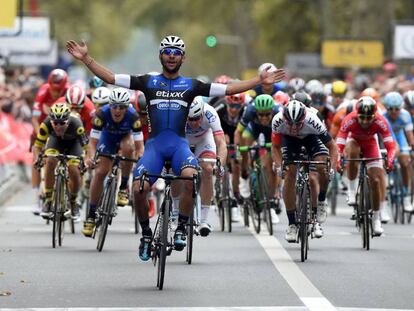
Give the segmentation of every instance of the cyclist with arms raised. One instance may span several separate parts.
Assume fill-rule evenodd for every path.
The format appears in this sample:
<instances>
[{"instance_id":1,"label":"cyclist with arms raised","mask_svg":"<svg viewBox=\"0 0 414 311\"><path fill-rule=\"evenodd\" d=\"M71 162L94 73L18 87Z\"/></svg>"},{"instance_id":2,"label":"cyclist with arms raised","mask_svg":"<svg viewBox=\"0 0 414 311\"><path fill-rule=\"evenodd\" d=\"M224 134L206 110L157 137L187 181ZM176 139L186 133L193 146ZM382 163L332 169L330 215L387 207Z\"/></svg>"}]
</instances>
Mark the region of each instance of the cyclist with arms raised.
<instances>
[{"instance_id":1,"label":"cyclist with arms raised","mask_svg":"<svg viewBox=\"0 0 414 311\"><path fill-rule=\"evenodd\" d=\"M233 83L228 85L204 83L198 80L180 76L179 70L185 59L185 45L181 38L174 36L167 36L161 42L159 52L159 58L163 68L162 74L154 75L147 74L135 76L136 75L115 74L95 61L88 53L88 49L84 42L80 45L74 41L67 42L68 51L87 66L91 71L103 80L108 83L142 91L146 97L151 128L150 137L146 145L143 157L139 161L134 173L134 203L143 233L139 250L139 257L145 261L150 260L150 247L152 232L149 223L148 213L147 194L154 179L145 182L143 194L139 192L141 175L146 171L156 174L161 172L164 165L165 160L171 160L171 165L174 173L187 177L191 177L197 173L198 164L196 158L189 149L189 145L185 138L185 126L191 103L196 96L218 96L229 95L245 91L263 82L272 83L279 81L284 77L284 70L269 72L265 70L258 76L252 79ZM180 200L180 209L177 228L174 235L175 250L183 250L186 245L185 226L192 211L194 200L192 196L192 181L185 181Z\"/></svg>"}]
</instances>

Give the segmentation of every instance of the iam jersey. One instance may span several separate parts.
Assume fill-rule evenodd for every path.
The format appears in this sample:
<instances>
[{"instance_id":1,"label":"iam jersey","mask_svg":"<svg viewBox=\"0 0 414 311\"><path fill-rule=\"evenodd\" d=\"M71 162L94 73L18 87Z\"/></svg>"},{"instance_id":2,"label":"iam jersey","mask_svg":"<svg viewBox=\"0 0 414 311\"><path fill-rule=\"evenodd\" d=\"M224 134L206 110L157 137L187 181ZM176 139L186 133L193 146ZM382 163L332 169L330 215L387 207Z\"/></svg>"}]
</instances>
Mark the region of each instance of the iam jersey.
<instances>
[{"instance_id":1,"label":"iam jersey","mask_svg":"<svg viewBox=\"0 0 414 311\"><path fill-rule=\"evenodd\" d=\"M136 76L132 75L115 74L115 84L130 89L139 90L143 92L147 101L149 118L150 138L155 137L166 129L171 130L181 137L185 137L185 126L190 106L195 96L220 96L225 95L226 85L215 83L207 84L195 79L180 76L175 79L167 79L162 74L156 75L145 74Z\"/></svg>"},{"instance_id":2,"label":"iam jersey","mask_svg":"<svg viewBox=\"0 0 414 311\"><path fill-rule=\"evenodd\" d=\"M281 144L282 135L292 136L297 138L302 139L310 135L317 135L324 144L330 141L331 137L328 132L325 125L314 112L307 108L306 111L306 115L302 126L297 132L292 132L292 129L284 119L283 115L283 111L280 112L273 117L272 124L272 142L277 145Z\"/></svg>"},{"instance_id":3,"label":"iam jersey","mask_svg":"<svg viewBox=\"0 0 414 311\"><path fill-rule=\"evenodd\" d=\"M190 140L191 139L196 139L207 134L207 133L211 133L215 136L216 135L224 134L223 133L219 117L216 111L211 105L205 104L204 107L204 112L203 119L199 128L193 130L190 126L186 125L186 138Z\"/></svg>"},{"instance_id":4,"label":"iam jersey","mask_svg":"<svg viewBox=\"0 0 414 311\"><path fill-rule=\"evenodd\" d=\"M49 113L50 109L50 108L54 103L56 99L52 98L52 96L50 92L50 87L48 83L46 83L41 86L36 95L34 104L32 110L32 115L36 117L39 117L39 124L45 120ZM59 97L64 95L69 87L68 83L64 89L63 89L59 95Z\"/></svg>"}]
</instances>

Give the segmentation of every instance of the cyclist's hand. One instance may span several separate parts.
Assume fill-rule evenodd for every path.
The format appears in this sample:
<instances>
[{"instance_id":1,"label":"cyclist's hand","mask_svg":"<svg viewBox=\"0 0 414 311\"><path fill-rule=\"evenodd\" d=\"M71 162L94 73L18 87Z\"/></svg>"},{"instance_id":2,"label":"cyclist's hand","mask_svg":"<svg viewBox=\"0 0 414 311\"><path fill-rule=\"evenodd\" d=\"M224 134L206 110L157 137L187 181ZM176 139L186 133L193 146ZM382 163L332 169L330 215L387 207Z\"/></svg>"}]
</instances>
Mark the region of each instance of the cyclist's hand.
<instances>
[{"instance_id":1,"label":"cyclist's hand","mask_svg":"<svg viewBox=\"0 0 414 311\"><path fill-rule=\"evenodd\" d=\"M388 164L386 169L387 173L390 173L393 169L393 165L394 167L393 161L388 161Z\"/></svg>"},{"instance_id":2,"label":"cyclist's hand","mask_svg":"<svg viewBox=\"0 0 414 311\"><path fill-rule=\"evenodd\" d=\"M342 159L339 159L337 162L337 172L341 174L342 174L343 170L342 163Z\"/></svg>"},{"instance_id":3,"label":"cyclist's hand","mask_svg":"<svg viewBox=\"0 0 414 311\"><path fill-rule=\"evenodd\" d=\"M91 169L95 168L97 161L95 163L94 158L88 157L86 157L85 160L85 164L88 169Z\"/></svg>"},{"instance_id":4,"label":"cyclist's hand","mask_svg":"<svg viewBox=\"0 0 414 311\"><path fill-rule=\"evenodd\" d=\"M222 178L224 176L225 170L223 166L221 165L217 167L216 170L216 175L218 178Z\"/></svg>"},{"instance_id":5,"label":"cyclist's hand","mask_svg":"<svg viewBox=\"0 0 414 311\"><path fill-rule=\"evenodd\" d=\"M242 169L241 176L242 178L246 180L249 176L249 174L247 170L246 169Z\"/></svg>"},{"instance_id":6,"label":"cyclist's hand","mask_svg":"<svg viewBox=\"0 0 414 311\"><path fill-rule=\"evenodd\" d=\"M335 177L336 172L335 171L332 167L329 172L329 181L332 181Z\"/></svg>"},{"instance_id":7,"label":"cyclist's hand","mask_svg":"<svg viewBox=\"0 0 414 311\"><path fill-rule=\"evenodd\" d=\"M77 59L82 60L88 53L88 49L86 44L82 39L82 41L79 45L76 41L72 40L69 40L71 41L67 41L66 46L68 51L71 55Z\"/></svg>"},{"instance_id":8,"label":"cyclist's hand","mask_svg":"<svg viewBox=\"0 0 414 311\"><path fill-rule=\"evenodd\" d=\"M268 71L271 67L270 65L269 67L264 69L260 74L261 83L266 84L272 84L278 82L280 82L285 76L285 71L282 69L278 69L274 71Z\"/></svg>"}]
</instances>

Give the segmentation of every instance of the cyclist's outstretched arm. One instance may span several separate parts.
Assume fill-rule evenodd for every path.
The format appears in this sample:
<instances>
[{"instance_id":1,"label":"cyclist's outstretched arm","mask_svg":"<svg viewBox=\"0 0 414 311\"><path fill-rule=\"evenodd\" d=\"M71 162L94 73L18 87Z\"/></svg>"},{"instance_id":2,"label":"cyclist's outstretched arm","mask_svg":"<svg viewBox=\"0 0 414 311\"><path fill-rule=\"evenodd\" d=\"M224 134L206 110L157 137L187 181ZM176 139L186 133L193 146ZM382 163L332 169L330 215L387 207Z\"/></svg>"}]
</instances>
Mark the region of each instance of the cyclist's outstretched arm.
<instances>
[{"instance_id":1,"label":"cyclist's outstretched arm","mask_svg":"<svg viewBox=\"0 0 414 311\"><path fill-rule=\"evenodd\" d=\"M228 84L226 90L226 95L230 95L240 93L248 90L253 88L259 84L272 84L281 81L285 76L285 72L282 68L272 72L266 70L271 69L270 66L262 71L261 75L248 80L245 80Z\"/></svg>"},{"instance_id":2,"label":"cyclist's outstretched arm","mask_svg":"<svg viewBox=\"0 0 414 311\"><path fill-rule=\"evenodd\" d=\"M83 40L80 44L73 40L69 40L71 41L67 41L66 46L68 51L72 56L81 61L87 66L90 71L107 83L111 84L115 84L115 77L114 73L102 65L96 62L88 53L88 49L86 44Z\"/></svg>"}]
</instances>

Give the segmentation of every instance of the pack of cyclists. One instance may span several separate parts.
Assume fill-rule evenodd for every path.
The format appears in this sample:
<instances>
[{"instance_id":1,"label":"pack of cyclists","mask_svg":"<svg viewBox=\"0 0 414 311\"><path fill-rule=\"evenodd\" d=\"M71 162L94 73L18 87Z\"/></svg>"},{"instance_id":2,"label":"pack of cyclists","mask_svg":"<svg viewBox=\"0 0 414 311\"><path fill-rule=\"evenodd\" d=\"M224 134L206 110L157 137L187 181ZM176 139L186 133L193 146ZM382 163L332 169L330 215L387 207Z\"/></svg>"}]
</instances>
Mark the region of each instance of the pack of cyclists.
<instances>
[{"instance_id":1,"label":"pack of cyclists","mask_svg":"<svg viewBox=\"0 0 414 311\"><path fill-rule=\"evenodd\" d=\"M240 188L240 182L249 178L249 156L248 152L239 152L237 146L249 146L256 143L271 143L273 149L259 153L270 189L269 197L273 223L278 223L281 210L276 201L280 200L284 202L288 224L285 235L287 242L297 242L298 224L295 199L296 168L293 162L305 150L310 159L331 162L330 171L318 166L312 167L310 174L311 207L316 216L315 237L320 239L324 235L322 224L326 221L328 208L327 195L330 180L343 171L343 179L348 189L347 204L354 205L356 201L358 163L342 160L362 157L375 159L367 164L373 203L372 222L374 236L380 236L384 231L382 224L390 220L390 212L386 196L386 173L391 171L397 160L401 168L405 211L411 213L414 209L409 194L411 188L411 152L414 142L413 135L414 91L400 92L388 92L381 98L377 89L371 88L355 93L345 81L339 80L324 84L314 79L307 82L298 76L286 81L284 71L267 62L260 66L256 77L243 81L220 75L211 84L180 75L180 69L186 56L186 45L180 37L171 35L162 39L159 48L159 58L163 72L138 75L115 74L92 58L85 43L67 42L68 52L87 67L95 75L90 81L88 91L80 84L69 85L66 72L60 69L53 69L46 84L40 88L33 108L34 140L34 162L38 164L40 156L61 153L84 157L85 164L91 171L88 212L81 232L87 237L92 237L96 226L96 211L106 177L111 167L111 160L103 157L96 159L96 153L117 154L137 159L136 166L128 162L122 163L117 201L118 206L133 205L142 233L138 249L138 257L144 261L150 260L153 231L151 227L148 195L156 179L151 177L141 182L143 173L160 174L167 162L176 176L191 177L195 174L200 177L201 212L199 230L201 236L208 236L213 229L209 219L214 208L213 179L223 177L225 165L231 173L232 205L232 221L240 221L240 208L246 198ZM173 239L175 250L182 251L187 244L186 225L194 209L193 184L189 181L182 181L173 186L172 199L177 221ZM51 157L44 160L44 186L39 191L44 198L43 210L35 212L46 218L51 217L51 204L53 193L53 174L56 161ZM72 160L68 162L69 182L69 199L74 211L71 217L80 219L77 195L82 184L79 160ZM40 188L40 173L34 169L33 186ZM381 159L380 146L384 146L387 154L386 163ZM219 159L220 166L202 159Z\"/></svg>"}]
</instances>

